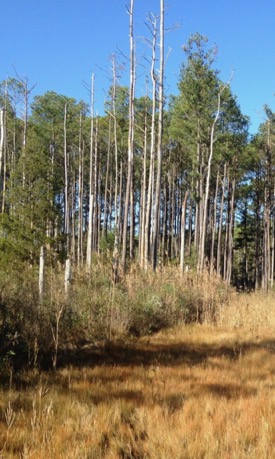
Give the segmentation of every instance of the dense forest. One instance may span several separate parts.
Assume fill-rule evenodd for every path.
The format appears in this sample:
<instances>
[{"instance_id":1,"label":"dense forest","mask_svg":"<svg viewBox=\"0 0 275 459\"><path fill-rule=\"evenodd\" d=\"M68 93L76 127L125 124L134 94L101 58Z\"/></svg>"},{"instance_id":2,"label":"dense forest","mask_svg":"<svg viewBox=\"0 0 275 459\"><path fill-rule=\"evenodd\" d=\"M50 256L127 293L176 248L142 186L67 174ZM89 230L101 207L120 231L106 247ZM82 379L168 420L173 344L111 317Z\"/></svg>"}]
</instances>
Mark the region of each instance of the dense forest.
<instances>
[{"instance_id":1,"label":"dense forest","mask_svg":"<svg viewBox=\"0 0 275 459\"><path fill-rule=\"evenodd\" d=\"M164 3L158 16L150 14L147 21L148 36L145 40L148 46L144 84L147 96L139 96L136 86L136 63L133 0L129 8L129 86L120 85L121 74L120 55L111 55L110 85L103 114L97 114L95 103L97 84L93 74L91 79L89 104L52 91L32 97L33 85L18 73L0 83L0 243L2 350L5 356L19 341L28 354L29 360L35 363L40 347L48 345L46 329L52 338L49 347L54 348L54 365L56 361L61 321L65 331L82 326L84 321L98 325L101 305L97 297L98 309L86 317L82 309L81 321L68 305L73 297L74 306L85 299L88 310L89 292L103 286L102 272L108 271L109 301L113 292L123 292L125 276L135 268L146 284L146 278L169 267L182 277L192 274L218 279L245 291L262 289L266 292L273 287L275 258L275 227L274 200L275 193L274 152L275 117L269 107L265 107L266 120L253 137L249 135L249 118L242 113L236 97L230 87L233 75L226 81L221 80L215 64L216 49L210 45L207 38L197 33L193 34L183 49L183 61L176 95L167 94L164 67L170 64L165 52Z\"/></svg>"}]
</instances>

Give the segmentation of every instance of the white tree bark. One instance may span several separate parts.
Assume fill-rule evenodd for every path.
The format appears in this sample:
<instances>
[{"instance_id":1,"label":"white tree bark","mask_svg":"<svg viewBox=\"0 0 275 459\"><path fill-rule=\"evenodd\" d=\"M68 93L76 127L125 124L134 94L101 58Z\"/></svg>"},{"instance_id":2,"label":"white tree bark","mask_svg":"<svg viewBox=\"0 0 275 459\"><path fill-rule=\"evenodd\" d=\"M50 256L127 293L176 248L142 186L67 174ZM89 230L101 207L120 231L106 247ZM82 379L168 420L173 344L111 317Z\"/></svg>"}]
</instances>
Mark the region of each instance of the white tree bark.
<instances>
[{"instance_id":1,"label":"white tree bark","mask_svg":"<svg viewBox=\"0 0 275 459\"><path fill-rule=\"evenodd\" d=\"M147 194L146 211L145 215L144 242L144 267L146 271L149 265L150 241L150 228L152 213L153 187L153 176L155 153L155 137L156 133L155 130L156 108L156 86L157 76L155 71L156 53L157 29L156 17L151 15L150 21L152 36L151 48L152 50L151 67L150 71L152 87L152 115L151 122L150 145L150 159L149 174Z\"/></svg>"},{"instance_id":2,"label":"white tree bark","mask_svg":"<svg viewBox=\"0 0 275 459\"><path fill-rule=\"evenodd\" d=\"M39 297L41 301L43 299L44 291L44 277L45 259L45 252L43 244L40 249L39 268Z\"/></svg>"},{"instance_id":3,"label":"white tree bark","mask_svg":"<svg viewBox=\"0 0 275 459\"><path fill-rule=\"evenodd\" d=\"M155 271L157 264L158 241L159 237L160 215L160 197L161 181L162 159L163 123L163 112L164 82L164 0L160 0L160 28L159 57L160 61L159 72L159 77L158 82L159 86L158 97L159 101L158 114L158 130L157 153L157 162L156 181L155 204L154 224L153 241L153 249L152 260L153 268Z\"/></svg>"},{"instance_id":4,"label":"white tree bark","mask_svg":"<svg viewBox=\"0 0 275 459\"><path fill-rule=\"evenodd\" d=\"M211 171L214 149L214 145L215 139L214 141L215 128L218 121L220 115L221 101L221 96L224 91L229 85L232 78L232 76L229 81L221 88L218 94L218 98L216 114L213 122L211 127L210 142L210 151L208 159L207 173L206 184L204 199L202 227L199 256L198 265L198 271L201 272L204 267L205 248L206 228L207 216L209 193L210 183Z\"/></svg>"},{"instance_id":5,"label":"white tree bark","mask_svg":"<svg viewBox=\"0 0 275 459\"><path fill-rule=\"evenodd\" d=\"M2 107L0 110L0 180L2 183L2 170L3 162L4 144L4 110Z\"/></svg>"},{"instance_id":6,"label":"white tree bark","mask_svg":"<svg viewBox=\"0 0 275 459\"><path fill-rule=\"evenodd\" d=\"M67 295L68 294L71 281L72 275L71 266L71 262L70 258L67 258L65 264L65 270L64 281L64 285L65 295Z\"/></svg>"},{"instance_id":7,"label":"white tree bark","mask_svg":"<svg viewBox=\"0 0 275 459\"><path fill-rule=\"evenodd\" d=\"M130 22L129 31L130 37L130 74L129 97L129 120L128 143L128 167L124 213L123 231L122 250L122 257L121 264L124 272L126 265L127 239L129 208L133 175L133 153L134 145L134 106L135 84L135 52L134 47L133 24L134 0L131 0L129 12Z\"/></svg>"},{"instance_id":8,"label":"white tree bark","mask_svg":"<svg viewBox=\"0 0 275 459\"><path fill-rule=\"evenodd\" d=\"M94 74L92 74L91 87L91 119L90 142L90 167L89 186L90 190L89 197L89 208L88 231L87 240L86 263L89 270L91 269L92 257L92 241L93 219L94 202L93 187L93 154L94 144L93 146L94 140Z\"/></svg>"},{"instance_id":9,"label":"white tree bark","mask_svg":"<svg viewBox=\"0 0 275 459\"><path fill-rule=\"evenodd\" d=\"M180 258L180 270L181 274L183 274L185 261L185 231L186 211L186 206L188 194L188 192L186 192L185 195L182 205L181 225L181 239Z\"/></svg>"}]
</instances>

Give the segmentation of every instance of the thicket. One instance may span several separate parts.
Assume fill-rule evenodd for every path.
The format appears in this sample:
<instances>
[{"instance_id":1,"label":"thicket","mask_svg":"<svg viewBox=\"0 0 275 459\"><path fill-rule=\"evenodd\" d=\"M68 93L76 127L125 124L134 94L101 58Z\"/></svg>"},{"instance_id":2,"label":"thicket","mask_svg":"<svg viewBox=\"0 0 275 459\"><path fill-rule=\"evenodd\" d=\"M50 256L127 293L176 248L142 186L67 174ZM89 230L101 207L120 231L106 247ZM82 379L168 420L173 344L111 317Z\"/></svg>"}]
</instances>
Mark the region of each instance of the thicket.
<instances>
[{"instance_id":1,"label":"thicket","mask_svg":"<svg viewBox=\"0 0 275 459\"><path fill-rule=\"evenodd\" d=\"M45 275L45 288L43 298L38 293L38 270L36 266L16 265L8 270L1 268L0 277L0 340L1 344L0 353L2 366L9 368L25 365L34 366L56 366L60 355L60 364L63 357L76 353L84 346L91 345L104 346L106 342L131 336L147 335L179 323L202 322L215 322L220 305L226 307L231 290L224 282L215 277L210 279L208 273L198 276L194 272L182 276L176 267L167 267L156 273L151 271L146 273L135 264L119 283L113 283L111 267L98 257L94 261L91 272L75 272L67 294L64 290L64 271L47 268Z\"/></svg>"}]
</instances>

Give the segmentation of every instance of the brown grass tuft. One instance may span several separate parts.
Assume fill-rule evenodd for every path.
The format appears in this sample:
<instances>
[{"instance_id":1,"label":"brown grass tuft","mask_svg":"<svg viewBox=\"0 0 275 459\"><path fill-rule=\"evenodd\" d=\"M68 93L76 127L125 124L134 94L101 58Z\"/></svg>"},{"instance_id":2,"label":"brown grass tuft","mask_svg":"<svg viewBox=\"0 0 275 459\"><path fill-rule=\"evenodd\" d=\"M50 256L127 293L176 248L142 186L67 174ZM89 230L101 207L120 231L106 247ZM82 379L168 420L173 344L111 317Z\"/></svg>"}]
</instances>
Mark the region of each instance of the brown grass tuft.
<instances>
[{"instance_id":1,"label":"brown grass tuft","mask_svg":"<svg viewBox=\"0 0 275 459\"><path fill-rule=\"evenodd\" d=\"M12 389L1 388L0 409L0 445L1 455L6 458L87 458L125 459L136 458L160 459L173 458L268 458L275 457L275 340L271 326L273 317L265 327L250 327L250 322L238 329L235 321L230 322L237 308L233 302L231 313L229 305L220 317L220 326L199 325L181 326L159 332L153 336L133 339L111 344L94 354L93 348L86 352L86 365L64 368L51 373L24 372L15 376Z\"/></svg>"}]
</instances>

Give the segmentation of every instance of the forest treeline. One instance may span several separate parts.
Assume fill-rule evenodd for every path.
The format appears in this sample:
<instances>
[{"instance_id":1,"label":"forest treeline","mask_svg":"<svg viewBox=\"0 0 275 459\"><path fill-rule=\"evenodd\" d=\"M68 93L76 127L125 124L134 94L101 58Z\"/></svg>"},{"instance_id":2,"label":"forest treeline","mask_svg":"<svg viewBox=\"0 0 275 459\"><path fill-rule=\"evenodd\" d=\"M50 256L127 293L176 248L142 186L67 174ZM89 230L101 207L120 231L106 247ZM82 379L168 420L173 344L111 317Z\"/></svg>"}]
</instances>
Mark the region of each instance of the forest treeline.
<instances>
[{"instance_id":1,"label":"forest treeline","mask_svg":"<svg viewBox=\"0 0 275 459\"><path fill-rule=\"evenodd\" d=\"M252 138L249 134L249 118L243 114L230 86L232 77L223 82L215 65L216 49L210 46L207 38L197 33L191 36L183 51L183 62L178 83L178 95L167 95L165 84L165 68L164 41L164 11L159 16L149 15L148 23L150 56L146 78L146 95L139 97L136 90L136 62L132 5L129 10L130 32L129 86L120 85L121 70L118 55L111 56L111 80L103 115L98 115L95 108L96 80L91 76L90 104L50 91L32 98L32 87L27 78L16 75L0 83L0 264L2 273L13 273L9 278L16 282L14 274L20 272L21 286L24 273L35 279L38 303L53 296L46 273L52 278L65 271L65 295L70 287L72 273L91 273L93 263L108 263L113 284L119 282L132 265L139 266L142 272L157 271L168 265L177 267L181 273L194 272L201 274L206 271L241 289L262 289L267 292L274 282L275 234L274 198L275 192L274 157L274 136L275 116L269 108L265 107L266 120ZM60 306L54 313L55 326L51 328L54 345L58 345L58 325L64 309ZM3 318L7 298L2 287Z\"/></svg>"},{"instance_id":2,"label":"forest treeline","mask_svg":"<svg viewBox=\"0 0 275 459\"><path fill-rule=\"evenodd\" d=\"M156 70L152 68L153 99L149 95L133 99L133 123L130 141L133 145L130 183L127 210L125 206L128 179L129 127L129 88L119 85L115 56L112 57L113 82L110 87L103 116L95 115L93 82L90 108L83 102L50 91L29 101L31 91L27 79L9 78L1 83L1 132L0 155L1 199L1 259L6 263L14 260L37 264L42 249L47 253L47 257L63 264L68 256L78 268L91 265L91 253L115 252L119 266L122 252L126 250L127 264L135 259L145 271L151 266L155 267L153 257L162 265L168 263L179 264L181 269L213 270L228 282L249 287L272 286L274 274L274 160L273 147L274 114L265 106L266 120L260 127L259 133L252 138L248 135L249 119L242 114L236 98L232 93L229 84L220 81L218 71L213 67L215 51L207 46L207 39L197 34L192 36L184 50L185 58L179 81L179 95L171 96L165 107L162 120L161 169L158 226L156 219L158 121L158 80ZM158 229L156 250L153 244L156 225ZM126 242L123 239L123 227L127 230ZM23 116L18 107L24 110Z\"/></svg>"}]
</instances>

